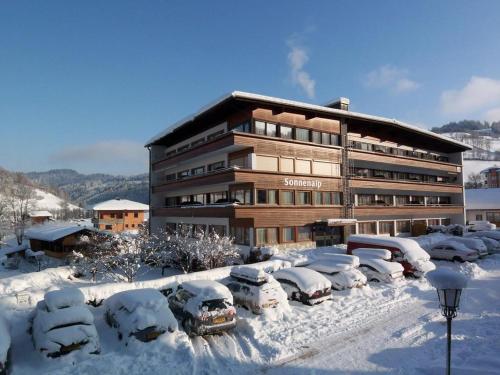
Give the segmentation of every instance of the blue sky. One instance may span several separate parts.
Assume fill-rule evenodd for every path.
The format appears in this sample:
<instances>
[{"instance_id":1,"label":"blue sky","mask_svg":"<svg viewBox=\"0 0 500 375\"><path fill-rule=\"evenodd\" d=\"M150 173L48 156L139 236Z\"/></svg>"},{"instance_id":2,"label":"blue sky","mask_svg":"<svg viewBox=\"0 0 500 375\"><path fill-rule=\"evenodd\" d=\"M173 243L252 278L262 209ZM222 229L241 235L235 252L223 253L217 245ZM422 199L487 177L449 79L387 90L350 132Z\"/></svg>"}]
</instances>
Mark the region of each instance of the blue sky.
<instances>
[{"instance_id":1,"label":"blue sky","mask_svg":"<svg viewBox=\"0 0 500 375\"><path fill-rule=\"evenodd\" d=\"M56 168L73 168L84 173L95 172L133 174L147 171L144 142L167 126L227 92L241 90L321 104L332 98L343 96L350 97L352 110L408 121L425 128L460 119L500 120L500 1L260 1L245 2L225 1L21 1L0 2L0 165L11 170L29 171Z\"/></svg>"}]
</instances>

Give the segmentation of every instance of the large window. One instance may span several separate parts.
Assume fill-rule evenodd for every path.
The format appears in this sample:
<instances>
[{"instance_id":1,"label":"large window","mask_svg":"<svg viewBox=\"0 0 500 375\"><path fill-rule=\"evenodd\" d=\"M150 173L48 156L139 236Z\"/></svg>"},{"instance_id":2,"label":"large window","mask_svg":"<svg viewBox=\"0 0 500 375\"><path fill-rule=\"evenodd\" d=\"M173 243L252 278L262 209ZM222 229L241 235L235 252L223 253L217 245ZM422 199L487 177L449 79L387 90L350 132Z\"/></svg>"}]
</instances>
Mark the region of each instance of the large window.
<instances>
[{"instance_id":1,"label":"large window","mask_svg":"<svg viewBox=\"0 0 500 375\"><path fill-rule=\"evenodd\" d=\"M279 130L280 128L280 137L286 139L292 139L293 137L293 128L291 127L280 125Z\"/></svg>"},{"instance_id":2,"label":"large window","mask_svg":"<svg viewBox=\"0 0 500 375\"><path fill-rule=\"evenodd\" d=\"M500 222L500 212L486 212L486 220L492 223L496 223Z\"/></svg>"},{"instance_id":3,"label":"large window","mask_svg":"<svg viewBox=\"0 0 500 375\"><path fill-rule=\"evenodd\" d=\"M376 222L359 222L358 225L358 234L376 234Z\"/></svg>"},{"instance_id":4,"label":"large window","mask_svg":"<svg viewBox=\"0 0 500 375\"><path fill-rule=\"evenodd\" d=\"M358 206L360 206L373 205L375 202L375 195L371 194L358 194Z\"/></svg>"},{"instance_id":5,"label":"large window","mask_svg":"<svg viewBox=\"0 0 500 375\"><path fill-rule=\"evenodd\" d=\"M310 205L311 203L311 192L309 191L300 191L297 193L298 199L297 205Z\"/></svg>"},{"instance_id":6,"label":"large window","mask_svg":"<svg viewBox=\"0 0 500 375\"><path fill-rule=\"evenodd\" d=\"M250 232L249 228L245 227L231 227L230 229L231 235L234 239L234 243L236 244L245 245L249 245L250 243Z\"/></svg>"},{"instance_id":7,"label":"large window","mask_svg":"<svg viewBox=\"0 0 500 375\"><path fill-rule=\"evenodd\" d=\"M227 192L223 191L224 192L216 192L208 193L209 202L207 202L213 204L220 203L226 203L227 201Z\"/></svg>"},{"instance_id":8,"label":"large window","mask_svg":"<svg viewBox=\"0 0 500 375\"><path fill-rule=\"evenodd\" d=\"M221 236L221 237L226 235L226 229L225 225L209 225L208 227L208 231L209 233L213 233L218 235Z\"/></svg>"},{"instance_id":9,"label":"large window","mask_svg":"<svg viewBox=\"0 0 500 375\"><path fill-rule=\"evenodd\" d=\"M379 224L379 234L385 234L394 235L394 222L392 221L380 221Z\"/></svg>"},{"instance_id":10,"label":"large window","mask_svg":"<svg viewBox=\"0 0 500 375\"><path fill-rule=\"evenodd\" d=\"M256 228L256 245L259 246L267 244L274 244L278 243L278 228Z\"/></svg>"},{"instance_id":11,"label":"large window","mask_svg":"<svg viewBox=\"0 0 500 375\"><path fill-rule=\"evenodd\" d=\"M316 174L331 176L340 176L340 166L338 163L334 163L321 161L314 161L313 164L313 173Z\"/></svg>"},{"instance_id":12,"label":"large window","mask_svg":"<svg viewBox=\"0 0 500 375\"><path fill-rule=\"evenodd\" d=\"M294 197L294 191L286 190L282 191L281 190L281 195L280 204L283 205L294 205L295 202Z\"/></svg>"},{"instance_id":13,"label":"large window","mask_svg":"<svg viewBox=\"0 0 500 375\"><path fill-rule=\"evenodd\" d=\"M182 179L188 177L189 177L190 173L189 170L185 170L183 171L179 171L177 175L178 179Z\"/></svg>"},{"instance_id":14,"label":"large window","mask_svg":"<svg viewBox=\"0 0 500 375\"><path fill-rule=\"evenodd\" d=\"M295 231L294 227L284 227L282 230L282 237L283 242L294 242L295 240Z\"/></svg>"},{"instance_id":15,"label":"large window","mask_svg":"<svg viewBox=\"0 0 500 375\"><path fill-rule=\"evenodd\" d=\"M255 121L255 133L261 135L265 135L273 137L276 137L277 131L277 125L273 123L268 123L261 121Z\"/></svg>"},{"instance_id":16,"label":"large window","mask_svg":"<svg viewBox=\"0 0 500 375\"><path fill-rule=\"evenodd\" d=\"M300 141L309 142L310 140L310 130L308 129L296 128L295 131L295 139Z\"/></svg>"},{"instance_id":17,"label":"large window","mask_svg":"<svg viewBox=\"0 0 500 375\"><path fill-rule=\"evenodd\" d=\"M376 204L379 205L388 206L392 206L393 204L393 196L391 195L377 195Z\"/></svg>"},{"instance_id":18,"label":"large window","mask_svg":"<svg viewBox=\"0 0 500 375\"><path fill-rule=\"evenodd\" d=\"M231 201L235 201L236 203L245 204L252 204L252 200L251 198L252 194L252 190L246 190L241 189L237 190L230 191L230 195Z\"/></svg>"},{"instance_id":19,"label":"large window","mask_svg":"<svg viewBox=\"0 0 500 375\"><path fill-rule=\"evenodd\" d=\"M276 190L270 190L258 189L257 192L257 203L260 204L277 204L278 200L278 191Z\"/></svg>"},{"instance_id":20,"label":"large window","mask_svg":"<svg viewBox=\"0 0 500 375\"><path fill-rule=\"evenodd\" d=\"M340 197L339 192L314 192L314 204L317 205L325 205L340 204Z\"/></svg>"},{"instance_id":21,"label":"large window","mask_svg":"<svg viewBox=\"0 0 500 375\"><path fill-rule=\"evenodd\" d=\"M402 206L410 204L410 196L404 195L397 195L396 198L396 205L398 206Z\"/></svg>"},{"instance_id":22,"label":"large window","mask_svg":"<svg viewBox=\"0 0 500 375\"><path fill-rule=\"evenodd\" d=\"M225 163L224 161L220 161L208 165L208 171L214 171L216 170L225 168Z\"/></svg>"},{"instance_id":23,"label":"large window","mask_svg":"<svg viewBox=\"0 0 500 375\"><path fill-rule=\"evenodd\" d=\"M312 230L310 226L304 226L302 227L298 227L297 230L297 240L300 241L310 241L312 238Z\"/></svg>"},{"instance_id":24,"label":"large window","mask_svg":"<svg viewBox=\"0 0 500 375\"><path fill-rule=\"evenodd\" d=\"M314 143L321 144L322 136L321 138L321 133L316 131L312 131L312 142Z\"/></svg>"},{"instance_id":25,"label":"large window","mask_svg":"<svg viewBox=\"0 0 500 375\"><path fill-rule=\"evenodd\" d=\"M233 128L234 131L244 132L246 133L250 133L251 131L251 129L250 122L247 121L241 124L240 124Z\"/></svg>"},{"instance_id":26,"label":"large window","mask_svg":"<svg viewBox=\"0 0 500 375\"><path fill-rule=\"evenodd\" d=\"M240 168L247 168L248 164L247 160L248 160L247 156L240 156L242 157L230 159L229 162L229 167L234 167L236 166Z\"/></svg>"},{"instance_id":27,"label":"large window","mask_svg":"<svg viewBox=\"0 0 500 375\"><path fill-rule=\"evenodd\" d=\"M205 173L205 167L203 166L195 168L194 167L191 171L191 175L200 175Z\"/></svg>"},{"instance_id":28,"label":"large window","mask_svg":"<svg viewBox=\"0 0 500 375\"><path fill-rule=\"evenodd\" d=\"M411 231L411 225L409 220L405 220L401 221L397 221L396 224L396 233L410 233Z\"/></svg>"}]
</instances>

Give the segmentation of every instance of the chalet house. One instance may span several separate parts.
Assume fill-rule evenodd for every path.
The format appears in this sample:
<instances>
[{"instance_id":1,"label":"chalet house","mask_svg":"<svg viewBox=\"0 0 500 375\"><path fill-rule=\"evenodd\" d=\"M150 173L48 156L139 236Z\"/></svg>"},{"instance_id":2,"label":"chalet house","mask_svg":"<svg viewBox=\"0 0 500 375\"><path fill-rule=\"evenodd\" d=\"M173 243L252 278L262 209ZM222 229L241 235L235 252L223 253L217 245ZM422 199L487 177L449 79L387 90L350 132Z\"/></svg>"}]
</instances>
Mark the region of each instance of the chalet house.
<instances>
[{"instance_id":1,"label":"chalet house","mask_svg":"<svg viewBox=\"0 0 500 375\"><path fill-rule=\"evenodd\" d=\"M118 232L127 231L136 231L147 219L147 215L149 211L149 206L141 203L124 199L116 198L117 199L110 200L96 204L93 208L93 220L94 228L104 231Z\"/></svg>"},{"instance_id":2,"label":"chalet house","mask_svg":"<svg viewBox=\"0 0 500 375\"><path fill-rule=\"evenodd\" d=\"M41 210L43 211L33 211L29 213L29 216L31 220L31 224L34 225L39 224L43 224L51 220L53 216L49 211L45 211Z\"/></svg>"}]
</instances>

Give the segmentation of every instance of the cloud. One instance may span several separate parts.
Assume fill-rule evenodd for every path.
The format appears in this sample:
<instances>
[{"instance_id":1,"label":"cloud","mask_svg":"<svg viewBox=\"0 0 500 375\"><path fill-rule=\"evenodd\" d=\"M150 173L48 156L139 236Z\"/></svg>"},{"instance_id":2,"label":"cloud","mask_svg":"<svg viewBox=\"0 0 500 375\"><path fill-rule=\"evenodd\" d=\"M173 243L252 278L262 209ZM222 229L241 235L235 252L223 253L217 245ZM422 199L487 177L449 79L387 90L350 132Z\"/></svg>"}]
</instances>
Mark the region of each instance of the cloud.
<instances>
[{"instance_id":1,"label":"cloud","mask_svg":"<svg viewBox=\"0 0 500 375\"><path fill-rule=\"evenodd\" d=\"M440 99L440 105L442 113L449 115L467 115L474 114L478 115L478 112L482 112L481 118L496 116L498 121L498 112L500 104L500 80L483 77L472 76L471 78L463 88L458 90L447 90L442 93Z\"/></svg>"},{"instance_id":2,"label":"cloud","mask_svg":"<svg viewBox=\"0 0 500 375\"><path fill-rule=\"evenodd\" d=\"M292 81L294 84L299 86L306 94L310 98L315 98L315 88L316 82L304 68L304 67L309 60L309 56L307 50L298 41L296 37L295 37L288 40L287 44L290 50L287 57L289 67Z\"/></svg>"},{"instance_id":3,"label":"cloud","mask_svg":"<svg viewBox=\"0 0 500 375\"><path fill-rule=\"evenodd\" d=\"M500 120L500 108L493 108L489 110L484 114L484 120L488 121L489 122L499 122Z\"/></svg>"},{"instance_id":4,"label":"cloud","mask_svg":"<svg viewBox=\"0 0 500 375\"><path fill-rule=\"evenodd\" d=\"M108 140L85 145L68 146L49 155L49 162L58 167L73 168L86 173L99 172L125 174L144 173L148 171L148 153L143 144L136 142L124 140Z\"/></svg>"},{"instance_id":5,"label":"cloud","mask_svg":"<svg viewBox=\"0 0 500 375\"><path fill-rule=\"evenodd\" d=\"M409 73L407 69L403 69L390 65L384 65L368 73L364 80L364 86L371 88L384 88L396 93L404 93L413 91L419 88L420 84L408 78Z\"/></svg>"}]
</instances>

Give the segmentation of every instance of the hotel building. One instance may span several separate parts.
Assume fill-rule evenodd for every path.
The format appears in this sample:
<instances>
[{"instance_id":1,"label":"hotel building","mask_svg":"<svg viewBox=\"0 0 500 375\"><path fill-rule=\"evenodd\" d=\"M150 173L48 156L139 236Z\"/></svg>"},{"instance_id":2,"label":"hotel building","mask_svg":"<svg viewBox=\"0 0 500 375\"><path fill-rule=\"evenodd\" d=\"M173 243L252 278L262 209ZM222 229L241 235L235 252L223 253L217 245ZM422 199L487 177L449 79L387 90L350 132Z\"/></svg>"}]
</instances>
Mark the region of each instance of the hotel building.
<instances>
[{"instance_id":1,"label":"hotel building","mask_svg":"<svg viewBox=\"0 0 500 375\"><path fill-rule=\"evenodd\" d=\"M149 141L146 145L150 152L150 223L152 230L178 229L215 231L233 236L239 245L251 247L277 245L281 248L342 243L350 233L383 234L397 236L407 236L425 231L426 225L455 223L464 224L464 197L461 153L470 147L452 139L398 121L349 111L349 100L344 98L324 106L310 104L242 92L233 92L169 128Z\"/></svg>"}]
</instances>

